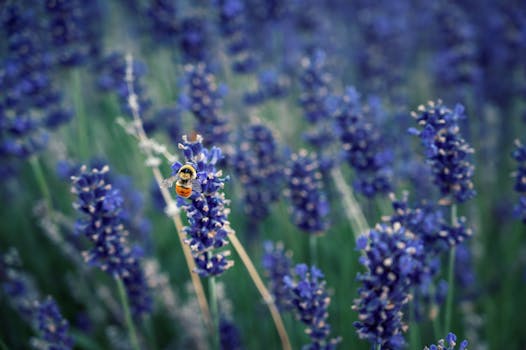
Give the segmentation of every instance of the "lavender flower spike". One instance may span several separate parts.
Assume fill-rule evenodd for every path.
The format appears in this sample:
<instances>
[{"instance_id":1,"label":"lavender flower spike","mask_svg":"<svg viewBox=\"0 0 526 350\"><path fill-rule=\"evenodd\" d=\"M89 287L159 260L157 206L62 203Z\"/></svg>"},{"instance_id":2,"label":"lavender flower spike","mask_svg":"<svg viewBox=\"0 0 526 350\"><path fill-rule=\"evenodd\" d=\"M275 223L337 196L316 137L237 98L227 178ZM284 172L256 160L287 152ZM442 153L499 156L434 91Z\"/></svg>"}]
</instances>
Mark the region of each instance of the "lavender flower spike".
<instances>
[{"instance_id":1,"label":"lavender flower spike","mask_svg":"<svg viewBox=\"0 0 526 350\"><path fill-rule=\"evenodd\" d=\"M187 137L183 135L183 143L179 144L179 148L183 150L186 162L194 167L197 173L197 179L202 191L193 190L188 202L180 198L179 205L186 211L189 224L184 229L188 237L185 242L190 246L196 265L197 272L202 276L209 276L218 275L222 273L233 265L233 261L228 260L229 251L216 252L212 251L228 244L227 238L229 222L227 218L229 211L227 207L229 201L225 199L222 189L227 178L222 177L222 171L216 169L216 164L222 157L221 149L214 147L208 149L202 146L203 138L198 134L195 141L189 141ZM176 175L183 164L176 162L172 165L173 175Z\"/></svg>"},{"instance_id":2,"label":"lavender flower spike","mask_svg":"<svg viewBox=\"0 0 526 350\"><path fill-rule=\"evenodd\" d=\"M283 278L285 285L288 287L290 300L297 318L307 325L306 332L312 340L311 344L303 346L302 350L312 350L325 349L323 350L335 349L340 340L339 338L328 339L330 334L331 326L327 323L328 315L328 307L330 303L330 299L325 288L326 282L323 280L324 276L320 270L314 266L309 267L304 264L298 264L291 273Z\"/></svg>"},{"instance_id":3,"label":"lavender flower spike","mask_svg":"<svg viewBox=\"0 0 526 350\"><path fill-rule=\"evenodd\" d=\"M329 222L327 216L329 212L329 203L323 190L322 177L317 159L309 155L306 150L302 150L297 154L292 155L291 166L285 170L288 180L288 190L285 192L290 199L291 205L292 219L295 225L302 230L312 234L321 234L329 228Z\"/></svg>"},{"instance_id":4,"label":"lavender flower spike","mask_svg":"<svg viewBox=\"0 0 526 350\"><path fill-rule=\"evenodd\" d=\"M451 195L458 202L464 202L474 197L476 193L472 181L474 167L469 158L474 151L460 134L459 121L465 118L464 107L458 103L453 110L443 105L441 100L436 102L430 101L427 106L422 105L418 107L418 112L412 112L412 116L416 119L421 130L411 128L409 132L420 137L422 144L425 148L425 154L432 168L435 183L439 188L442 194L446 196Z\"/></svg>"},{"instance_id":5,"label":"lavender flower spike","mask_svg":"<svg viewBox=\"0 0 526 350\"><path fill-rule=\"evenodd\" d=\"M359 291L359 297L354 302L353 309L358 312L358 321L353 324L360 338L369 340L375 346L379 344L383 350L402 349L405 344L403 333L407 328L402 319L403 315L402 310L409 300L411 286L421 274L423 250L422 242L398 223L390 225L379 225L370 231L369 235L359 237L357 241L357 247L365 253L360 259L361 264L367 268L367 272L358 274L357 279L363 284Z\"/></svg>"},{"instance_id":6,"label":"lavender flower spike","mask_svg":"<svg viewBox=\"0 0 526 350\"><path fill-rule=\"evenodd\" d=\"M88 264L97 266L116 278L121 278L125 286L134 316L137 317L150 312L152 308L152 301L144 273L138 259L140 257L138 250L131 248L127 241L128 232L124 226L122 216L123 200L118 190L114 189L108 178L109 167L106 165L99 169L95 168L88 171L87 166L82 166L78 176L72 176L73 185L71 191L79 197L74 206L84 217L76 221L76 230L84 235L94 244L90 250L83 253L84 259Z\"/></svg>"},{"instance_id":7,"label":"lavender flower spike","mask_svg":"<svg viewBox=\"0 0 526 350\"><path fill-rule=\"evenodd\" d=\"M449 333L445 339L441 339L439 340L437 345L433 344L428 347L424 347L424 350L453 350L456 348L457 340L457 336L453 333ZM467 350L468 343L467 340L463 340L460 344L458 350Z\"/></svg>"},{"instance_id":8,"label":"lavender flower spike","mask_svg":"<svg viewBox=\"0 0 526 350\"><path fill-rule=\"evenodd\" d=\"M39 349L68 350L73 348L73 339L68 335L69 327L68 321L63 318L57 305L53 298L49 297L41 302L36 302L35 311L35 315L40 335L40 339L32 339L32 344L34 348Z\"/></svg>"}]
</instances>

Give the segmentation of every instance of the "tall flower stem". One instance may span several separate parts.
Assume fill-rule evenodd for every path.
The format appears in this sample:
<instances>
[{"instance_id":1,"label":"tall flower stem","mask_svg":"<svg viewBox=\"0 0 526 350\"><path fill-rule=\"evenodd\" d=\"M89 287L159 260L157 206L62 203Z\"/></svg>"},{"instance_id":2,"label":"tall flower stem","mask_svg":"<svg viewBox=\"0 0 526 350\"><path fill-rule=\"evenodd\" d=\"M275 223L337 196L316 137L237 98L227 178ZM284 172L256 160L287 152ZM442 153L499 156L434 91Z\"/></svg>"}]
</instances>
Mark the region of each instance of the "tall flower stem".
<instances>
[{"instance_id":1,"label":"tall flower stem","mask_svg":"<svg viewBox=\"0 0 526 350\"><path fill-rule=\"evenodd\" d=\"M311 265L314 265L319 266L318 263L318 257L317 246L318 236L315 234L309 234L309 245L310 255Z\"/></svg>"},{"instance_id":2,"label":"tall flower stem","mask_svg":"<svg viewBox=\"0 0 526 350\"><path fill-rule=\"evenodd\" d=\"M160 189L163 198L167 206L167 214L171 217L176 229L190 275L193 287L200 307L204 322L210 331L214 331L212 325L209 307L206 298L203 286L199 277L194 271L196 267L189 247L184 242L185 237L183 228L184 226L178 212L177 206L168 189L163 186L163 177L159 167L160 162L154 155L152 148L153 143L146 134L140 116L137 96L134 91L133 82L133 59L131 55L126 55L127 64L126 73L126 80L129 92L128 101L134 120L132 135L137 138L141 147L147 158L147 162L150 166L157 184ZM166 156L166 149L162 154Z\"/></svg>"},{"instance_id":3,"label":"tall flower stem","mask_svg":"<svg viewBox=\"0 0 526 350\"><path fill-rule=\"evenodd\" d=\"M216 281L214 276L209 276L209 300L211 311L213 330L214 330L211 335L212 341L212 349L220 350L219 335L219 326L218 319L219 321L218 308L216 288Z\"/></svg>"},{"instance_id":4,"label":"tall flower stem","mask_svg":"<svg viewBox=\"0 0 526 350\"><path fill-rule=\"evenodd\" d=\"M450 251L448 269L448 293L446 303L446 310L445 315L444 326L443 330L447 332L450 328L452 308L453 304L454 290L454 275L455 253L457 247L453 246ZM451 222L454 227L457 223L457 209L456 204L452 204L451 209Z\"/></svg>"},{"instance_id":5,"label":"tall flower stem","mask_svg":"<svg viewBox=\"0 0 526 350\"><path fill-rule=\"evenodd\" d=\"M51 193L47 184L42 167L38 158L35 154L30 159L30 163L35 177L41 192L43 196L46 201L48 208L52 208L52 200Z\"/></svg>"},{"instance_id":6,"label":"tall flower stem","mask_svg":"<svg viewBox=\"0 0 526 350\"><path fill-rule=\"evenodd\" d=\"M272 317L281 340L282 349L287 350L292 350L291 345L280 314L272 296L265 286L255 267L240 241L238 239L234 231L230 229L228 235L229 239L247 270L250 276L270 311Z\"/></svg>"},{"instance_id":7,"label":"tall flower stem","mask_svg":"<svg viewBox=\"0 0 526 350\"><path fill-rule=\"evenodd\" d=\"M135 350L139 350L141 349L138 338L132 318L128 300L125 289L122 279L117 277L116 281L121 302L123 308L125 320L129 335L132 347Z\"/></svg>"},{"instance_id":8,"label":"tall flower stem","mask_svg":"<svg viewBox=\"0 0 526 350\"><path fill-rule=\"evenodd\" d=\"M77 132L79 152L80 157L84 158L88 156L88 140L87 135L88 135L85 110L82 93L82 84L83 84L80 69L74 69L72 73L73 77L72 76L73 85L72 89L76 120L77 122Z\"/></svg>"},{"instance_id":9,"label":"tall flower stem","mask_svg":"<svg viewBox=\"0 0 526 350\"><path fill-rule=\"evenodd\" d=\"M354 195L352 190L346 183L339 167L334 167L331 172L334 181L337 188L342 196L343 202L345 209L345 213L348 219L356 239L361 234L366 233L369 227L366 219Z\"/></svg>"},{"instance_id":10,"label":"tall flower stem","mask_svg":"<svg viewBox=\"0 0 526 350\"><path fill-rule=\"evenodd\" d=\"M416 319L415 300L415 292L414 287L412 293L413 298L410 300L409 305L409 310L410 326L409 330L410 336L410 349L415 350L415 349L419 349L420 341L419 327Z\"/></svg>"}]
</instances>

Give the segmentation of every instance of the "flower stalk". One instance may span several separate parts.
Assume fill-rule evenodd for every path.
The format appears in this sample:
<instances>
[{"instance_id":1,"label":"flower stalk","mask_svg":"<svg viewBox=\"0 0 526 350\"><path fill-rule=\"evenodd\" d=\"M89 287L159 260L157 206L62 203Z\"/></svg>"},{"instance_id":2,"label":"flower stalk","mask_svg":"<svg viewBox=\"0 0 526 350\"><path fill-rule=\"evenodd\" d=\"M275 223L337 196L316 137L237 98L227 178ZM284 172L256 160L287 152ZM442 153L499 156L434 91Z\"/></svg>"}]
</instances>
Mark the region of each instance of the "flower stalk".
<instances>
[{"instance_id":1,"label":"flower stalk","mask_svg":"<svg viewBox=\"0 0 526 350\"><path fill-rule=\"evenodd\" d=\"M133 82L133 58L131 54L126 55L127 64L126 75L126 80L129 92L128 103L133 116L134 124L133 130L129 130L139 141L142 150L145 154L147 158L148 164L151 168L156 182L160 189L163 198L166 204L167 214L171 217L176 229L186 262L203 318L204 322L211 332L214 331L212 325L210 311L202 283L198 275L194 272L196 268L190 249L184 242L185 237L183 229L183 224L176 205L168 189L163 186L163 177L159 167L160 160L155 157L152 148L147 146L152 144L145 131L140 117L137 96L134 91Z\"/></svg>"},{"instance_id":2,"label":"flower stalk","mask_svg":"<svg viewBox=\"0 0 526 350\"><path fill-rule=\"evenodd\" d=\"M139 350L141 349L138 338L137 334L132 318L128 299L126 293L124 284L121 278L117 277L115 280L118 288L119 297L123 308L126 326L128 330L132 348L135 350Z\"/></svg>"},{"instance_id":3,"label":"flower stalk","mask_svg":"<svg viewBox=\"0 0 526 350\"><path fill-rule=\"evenodd\" d=\"M289 338L280 314L271 294L266 287L256 269L253 263L233 230L229 229L228 237L234 248L242 261L255 285L269 309L280 338L282 347L283 350L290 350L292 349Z\"/></svg>"}]
</instances>

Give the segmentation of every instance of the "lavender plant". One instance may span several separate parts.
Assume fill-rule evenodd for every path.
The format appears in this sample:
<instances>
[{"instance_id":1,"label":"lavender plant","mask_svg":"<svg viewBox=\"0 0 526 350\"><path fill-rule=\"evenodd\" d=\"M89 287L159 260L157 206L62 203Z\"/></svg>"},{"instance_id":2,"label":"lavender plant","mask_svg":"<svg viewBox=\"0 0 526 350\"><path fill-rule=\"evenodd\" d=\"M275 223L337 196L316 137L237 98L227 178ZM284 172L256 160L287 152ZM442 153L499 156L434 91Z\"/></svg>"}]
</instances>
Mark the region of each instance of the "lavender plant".
<instances>
[{"instance_id":1,"label":"lavender plant","mask_svg":"<svg viewBox=\"0 0 526 350\"><path fill-rule=\"evenodd\" d=\"M329 228L329 203L323 189L322 177L317 159L305 150L300 150L299 153L291 155L291 164L285 171L288 181L288 188L286 194L290 201L292 218L293 223L299 228L307 233L316 235L324 233Z\"/></svg>"},{"instance_id":2,"label":"lavender plant","mask_svg":"<svg viewBox=\"0 0 526 350\"><path fill-rule=\"evenodd\" d=\"M366 272L357 274L357 278L362 284L359 290L359 297L354 301L353 310L358 311L358 321L353 324L360 338L368 340L373 346L383 349L402 349L405 345L403 333L408 329L403 320L403 308L409 302L411 289L414 284L418 282L422 275L422 262L424 255L423 244L414 234L398 223L390 225L379 225L370 231L368 235L361 236L357 241L357 246L364 254L360 259L360 263L366 268Z\"/></svg>"},{"instance_id":3,"label":"lavender plant","mask_svg":"<svg viewBox=\"0 0 526 350\"><path fill-rule=\"evenodd\" d=\"M335 349L340 340L339 338L329 339L331 328L327 321L329 315L327 310L330 303L330 298L326 290L326 283L323 279L324 275L317 267L313 266L309 267L304 264L298 264L283 279L285 285L288 289L290 301L293 311L297 318L308 327L305 331L311 339L311 343L302 347L302 349Z\"/></svg>"},{"instance_id":4,"label":"lavender plant","mask_svg":"<svg viewBox=\"0 0 526 350\"><path fill-rule=\"evenodd\" d=\"M183 135L183 142L178 146L183 150L187 163L194 167L197 173L197 179L201 187L201 191L193 190L188 202L180 199L179 204L187 214L189 225L184 228L187 238L186 243L190 246L196 265L197 272L202 276L212 276L221 274L232 266L233 262L228 259L229 251L214 251L214 249L222 248L228 244L227 237L229 226L228 218L229 210L227 206L229 202L221 191L227 178L222 177L222 172L215 167L222 157L221 149L214 147L210 149L203 147L203 139L199 135L193 142ZM176 175L183 164L176 161L172 166L172 174Z\"/></svg>"},{"instance_id":5,"label":"lavender plant","mask_svg":"<svg viewBox=\"0 0 526 350\"><path fill-rule=\"evenodd\" d=\"M105 271L113 277L122 280L126 288L127 295L130 301L133 315L137 318L150 312L152 307L152 301L139 258L138 251L130 246L127 241L128 232L122 223L123 220L121 216L123 203L123 199L119 191L113 188L111 183L107 181L109 167L95 168L89 170L83 165L78 175L72 177L72 186L71 191L78 197L74 206L82 216L77 220L76 227L77 232L81 233L94 245L88 250L82 253L84 258L89 265L96 266Z\"/></svg>"},{"instance_id":6,"label":"lavender plant","mask_svg":"<svg viewBox=\"0 0 526 350\"><path fill-rule=\"evenodd\" d=\"M439 349L448 350L453 350L456 348L457 342L457 336L453 333L448 333L448 334L445 339L441 339L439 340L437 345L433 344L428 347L424 347L424 350L441 350ZM467 350L468 342L464 339L460 344L459 348L457 349L462 350Z\"/></svg>"}]
</instances>

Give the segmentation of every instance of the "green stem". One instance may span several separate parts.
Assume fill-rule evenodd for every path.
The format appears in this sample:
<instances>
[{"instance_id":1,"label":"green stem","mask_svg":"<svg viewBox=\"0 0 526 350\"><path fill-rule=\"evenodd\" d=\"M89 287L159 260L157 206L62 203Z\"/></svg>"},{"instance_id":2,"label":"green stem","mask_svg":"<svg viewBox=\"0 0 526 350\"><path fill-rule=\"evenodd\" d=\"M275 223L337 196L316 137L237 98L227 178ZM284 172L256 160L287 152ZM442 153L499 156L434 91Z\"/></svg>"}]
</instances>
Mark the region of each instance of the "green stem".
<instances>
[{"instance_id":1,"label":"green stem","mask_svg":"<svg viewBox=\"0 0 526 350\"><path fill-rule=\"evenodd\" d=\"M212 343L212 349L220 349L219 339L218 308L216 289L216 285L215 276L211 276L209 279L209 299L211 318L212 316L213 331L211 335Z\"/></svg>"},{"instance_id":2,"label":"green stem","mask_svg":"<svg viewBox=\"0 0 526 350\"><path fill-rule=\"evenodd\" d=\"M80 348L88 350L95 350L100 349L100 346L90 337L84 334L79 330L71 329L70 332L71 335L74 340L76 347L78 346Z\"/></svg>"},{"instance_id":3,"label":"green stem","mask_svg":"<svg viewBox=\"0 0 526 350\"><path fill-rule=\"evenodd\" d=\"M143 324L145 328L149 343L154 348L152 349L157 349L158 347L155 334L154 329L152 326L152 323L151 316L147 316Z\"/></svg>"},{"instance_id":4,"label":"green stem","mask_svg":"<svg viewBox=\"0 0 526 350\"><path fill-rule=\"evenodd\" d=\"M2 339L0 339L0 349L3 350L9 350L9 349L5 343L4 343Z\"/></svg>"},{"instance_id":5,"label":"green stem","mask_svg":"<svg viewBox=\"0 0 526 350\"><path fill-rule=\"evenodd\" d=\"M141 350L139 343L138 337L135 328L132 318L128 300L125 289L122 279L117 277L116 279L119 295L123 309L125 318L126 325L128 329L131 345L134 350Z\"/></svg>"},{"instance_id":6,"label":"green stem","mask_svg":"<svg viewBox=\"0 0 526 350\"><path fill-rule=\"evenodd\" d=\"M52 200L51 193L47 184L42 167L39 160L37 156L32 156L30 159L30 163L35 177L39 187L42 195L45 199L49 209L53 208L52 207Z\"/></svg>"},{"instance_id":7,"label":"green stem","mask_svg":"<svg viewBox=\"0 0 526 350\"><path fill-rule=\"evenodd\" d=\"M449 259L448 274L448 293L446 303L446 309L443 332L449 332L450 328L453 303L454 289L454 275L455 253L457 247L453 246L450 251ZM451 208L451 222L454 227L457 223L457 208L454 203Z\"/></svg>"},{"instance_id":8,"label":"green stem","mask_svg":"<svg viewBox=\"0 0 526 350\"><path fill-rule=\"evenodd\" d=\"M413 297L413 298L410 302L409 307L410 327L409 332L410 330L410 348L414 350L415 349L419 349L420 340L419 327L417 322L416 321L415 299L415 293L414 289L412 293Z\"/></svg>"},{"instance_id":9,"label":"green stem","mask_svg":"<svg viewBox=\"0 0 526 350\"><path fill-rule=\"evenodd\" d=\"M318 236L314 234L310 234L309 237L310 258L310 261L311 265L315 265L319 267L318 263L318 259L317 244Z\"/></svg>"},{"instance_id":10,"label":"green stem","mask_svg":"<svg viewBox=\"0 0 526 350\"><path fill-rule=\"evenodd\" d=\"M79 69L75 69L72 73L73 89L73 100L76 118L77 126L77 134L78 140L79 154L82 159L86 159L88 156L88 132L86 120L86 116L84 103L82 93L82 78Z\"/></svg>"},{"instance_id":11,"label":"green stem","mask_svg":"<svg viewBox=\"0 0 526 350\"><path fill-rule=\"evenodd\" d=\"M382 348L382 347L381 343L378 343L375 348L377 349L375 350L381 350Z\"/></svg>"}]
</instances>

